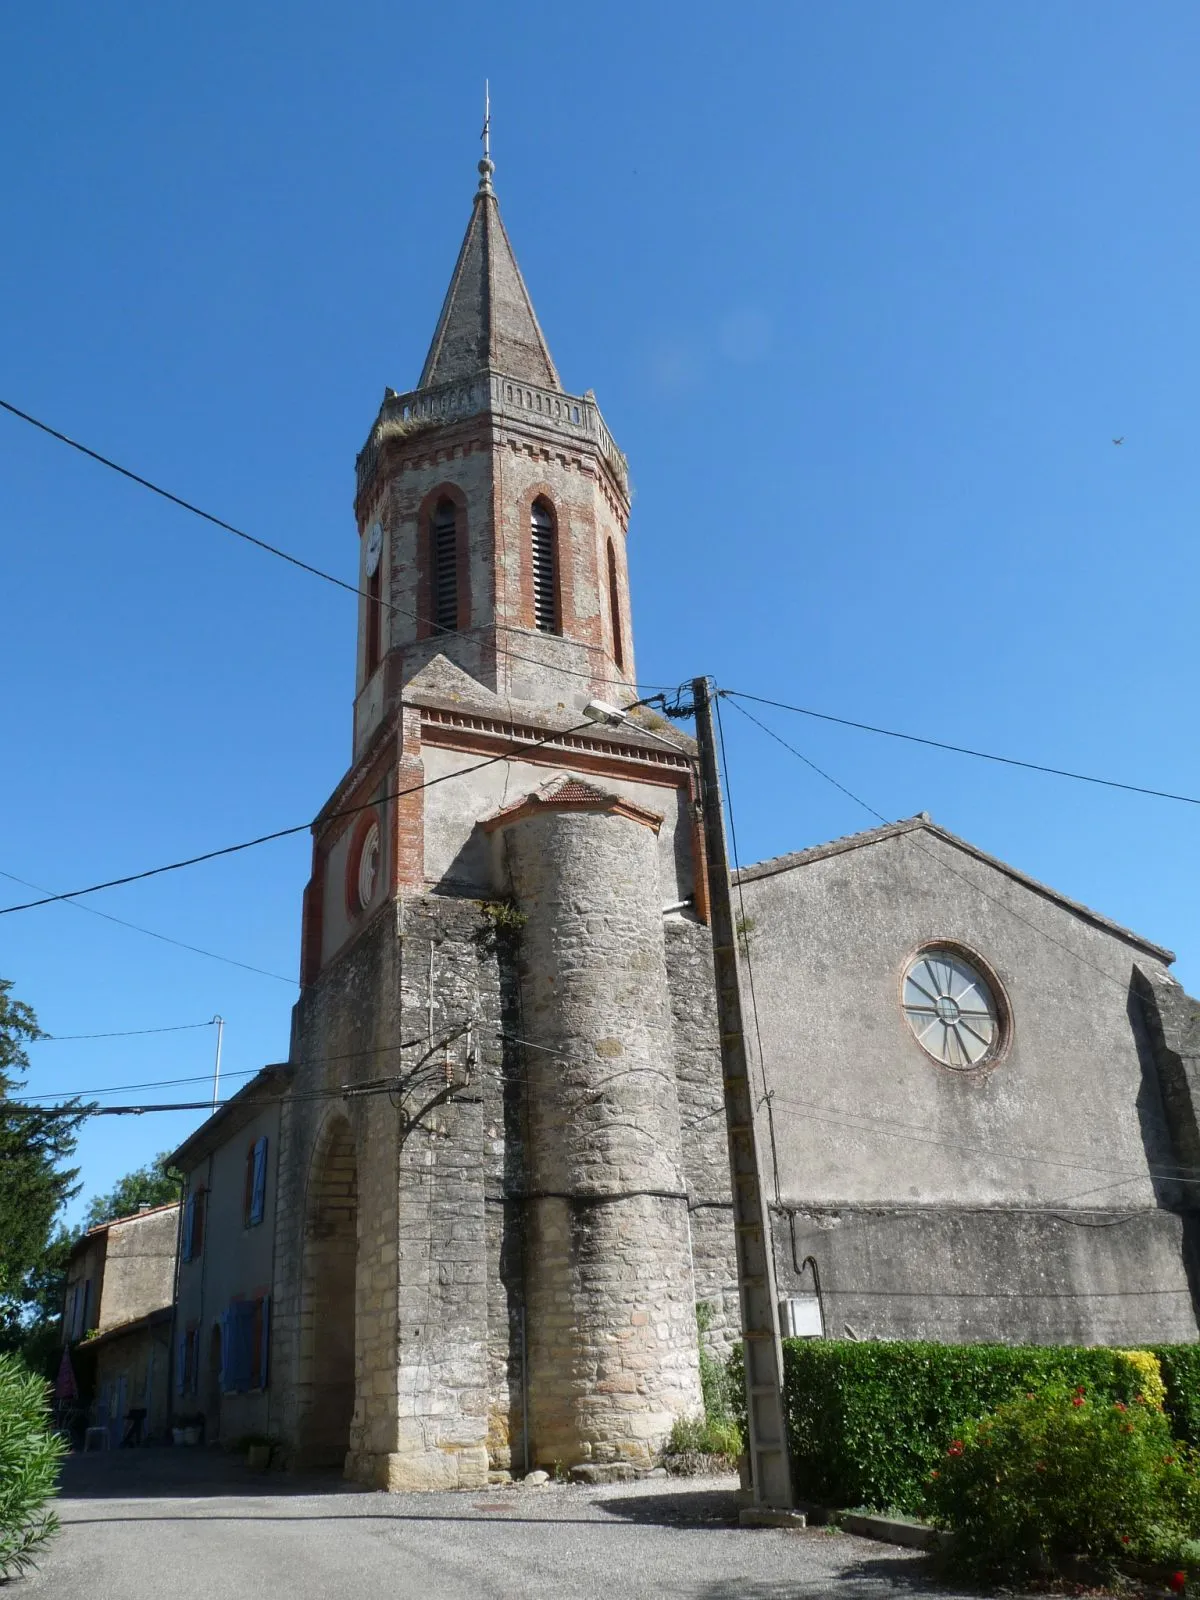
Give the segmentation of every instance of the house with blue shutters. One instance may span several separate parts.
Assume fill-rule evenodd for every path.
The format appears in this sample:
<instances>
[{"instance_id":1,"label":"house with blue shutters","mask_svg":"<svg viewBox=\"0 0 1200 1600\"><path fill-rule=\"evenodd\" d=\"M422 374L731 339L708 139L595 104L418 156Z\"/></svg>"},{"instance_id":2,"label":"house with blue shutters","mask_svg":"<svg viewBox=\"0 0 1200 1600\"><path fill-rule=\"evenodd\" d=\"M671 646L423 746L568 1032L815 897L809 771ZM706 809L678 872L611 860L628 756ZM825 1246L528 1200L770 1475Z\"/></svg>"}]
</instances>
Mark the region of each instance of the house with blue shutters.
<instances>
[{"instance_id":1,"label":"house with blue shutters","mask_svg":"<svg viewBox=\"0 0 1200 1600\"><path fill-rule=\"evenodd\" d=\"M174 1415L182 1421L202 1418L205 1442L231 1444L248 1434L271 1434L271 1313L275 1260L276 1200L281 1098L289 1077L288 1067L268 1066L227 1101L169 1158L184 1175L173 1347Z\"/></svg>"}]
</instances>

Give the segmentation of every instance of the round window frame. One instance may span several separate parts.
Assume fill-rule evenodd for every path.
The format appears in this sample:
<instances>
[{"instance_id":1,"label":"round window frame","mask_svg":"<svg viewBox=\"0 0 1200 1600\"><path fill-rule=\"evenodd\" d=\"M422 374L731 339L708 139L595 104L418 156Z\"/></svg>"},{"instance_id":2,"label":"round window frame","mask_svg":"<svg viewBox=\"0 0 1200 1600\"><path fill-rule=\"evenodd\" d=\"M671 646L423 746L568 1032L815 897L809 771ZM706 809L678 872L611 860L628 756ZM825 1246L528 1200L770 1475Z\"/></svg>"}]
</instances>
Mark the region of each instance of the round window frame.
<instances>
[{"instance_id":1,"label":"round window frame","mask_svg":"<svg viewBox=\"0 0 1200 1600\"><path fill-rule=\"evenodd\" d=\"M957 1077L967 1077L991 1071L1008 1056L1014 1036L1013 1010L1006 988L992 964L971 947L953 939L931 938L922 941L909 951L901 964L896 990L899 1019L907 1038L938 1068ZM944 952L976 969L989 986L996 1009L997 1039L980 1060L968 1066L956 1067L945 1061L923 1044L910 1023L905 1005L905 982L914 964L923 957L938 952Z\"/></svg>"},{"instance_id":2,"label":"round window frame","mask_svg":"<svg viewBox=\"0 0 1200 1600\"><path fill-rule=\"evenodd\" d=\"M372 909L378 901L383 867L383 828L381 815L373 810L363 816L357 827L348 853L345 886L346 909L351 918L360 917ZM373 829L378 831L379 849L379 865L374 892L369 900L364 902L360 893L360 875L364 851Z\"/></svg>"}]
</instances>

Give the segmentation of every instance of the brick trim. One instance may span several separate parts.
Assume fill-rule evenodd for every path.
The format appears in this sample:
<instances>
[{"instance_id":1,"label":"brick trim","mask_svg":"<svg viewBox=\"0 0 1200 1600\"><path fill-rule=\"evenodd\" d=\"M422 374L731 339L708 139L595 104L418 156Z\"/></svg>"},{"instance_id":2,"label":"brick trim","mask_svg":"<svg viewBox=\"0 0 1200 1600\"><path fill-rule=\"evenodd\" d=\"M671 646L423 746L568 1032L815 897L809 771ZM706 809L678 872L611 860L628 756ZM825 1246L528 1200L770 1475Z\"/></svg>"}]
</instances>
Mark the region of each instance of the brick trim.
<instances>
[{"instance_id":1,"label":"brick trim","mask_svg":"<svg viewBox=\"0 0 1200 1600\"><path fill-rule=\"evenodd\" d=\"M633 821L649 828L657 835L663 822L663 815L618 796L600 796L584 799L548 797L536 794L490 818L484 819L480 825L485 832L490 833L540 813L561 812L607 814Z\"/></svg>"}]
</instances>

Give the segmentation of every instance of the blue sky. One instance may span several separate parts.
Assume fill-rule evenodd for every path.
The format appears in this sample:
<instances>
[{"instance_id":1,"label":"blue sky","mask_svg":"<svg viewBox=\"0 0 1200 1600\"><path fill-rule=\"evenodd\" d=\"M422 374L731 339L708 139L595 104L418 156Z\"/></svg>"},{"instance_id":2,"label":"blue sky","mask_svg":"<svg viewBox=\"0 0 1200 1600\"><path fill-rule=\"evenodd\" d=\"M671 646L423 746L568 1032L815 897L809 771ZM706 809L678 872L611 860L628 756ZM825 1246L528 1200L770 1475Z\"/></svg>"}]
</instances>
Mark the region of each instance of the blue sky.
<instances>
[{"instance_id":1,"label":"blue sky","mask_svg":"<svg viewBox=\"0 0 1200 1600\"><path fill-rule=\"evenodd\" d=\"M497 191L564 384L595 389L637 485L630 545L640 674L661 683L708 671L722 683L834 713L1162 788L1200 794L1193 712L1197 592L1198 150L1194 84L1200 14L1187 3L848 4L433 7L227 4L101 8L52 1L0 21L0 132L5 150L0 395L308 561L354 577L353 466L384 387L415 383L470 208L484 75L492 80ZM5 783L0 786L0 869L59 891L306 820L349 760L354 601L244 546L0 416ZM307 849L304 836L92 899L92 907L281 976L265 977L186 952L65 905L0 918L0 969L56 1035L171 1026L225 1015L227 1072L286 1057ZM892 817L927 808L939 822L1179 952L1179 976L1200 988L1195 810L978 763L772 712L772 725L871 806ZM731 713L726 715L742 855L757 858L869 826L871 817ZM70 1091L209 1072L214 1030L35 1046L33 1088ZM81 1140L87 1196L187 1133L195 1116L95 1121ZM0 904L27 896L0 878Z\"/></svg>"}]
</instances>

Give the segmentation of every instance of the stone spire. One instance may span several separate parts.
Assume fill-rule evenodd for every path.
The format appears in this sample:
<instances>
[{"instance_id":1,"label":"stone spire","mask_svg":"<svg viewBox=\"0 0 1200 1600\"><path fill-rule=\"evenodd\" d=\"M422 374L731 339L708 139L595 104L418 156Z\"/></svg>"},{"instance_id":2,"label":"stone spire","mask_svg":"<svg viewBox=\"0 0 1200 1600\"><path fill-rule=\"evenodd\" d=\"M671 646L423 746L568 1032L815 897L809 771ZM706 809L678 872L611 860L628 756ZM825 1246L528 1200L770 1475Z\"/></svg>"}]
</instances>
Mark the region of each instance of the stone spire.
<instances>
[{"instance_id":1,"label":"stone spire","mask_svg":"<svg viewBox=\"0 0 1200 1600\"><path fill-rule=\"evenodd\" d=\"M494 165L489 156L485 125L485 154L479 164L480 180L470 220L419 384L421 389L471 378L485 368L546 388L561 390L561 385L503 223L491 181Z\"/></svg>"}]
</instances>

